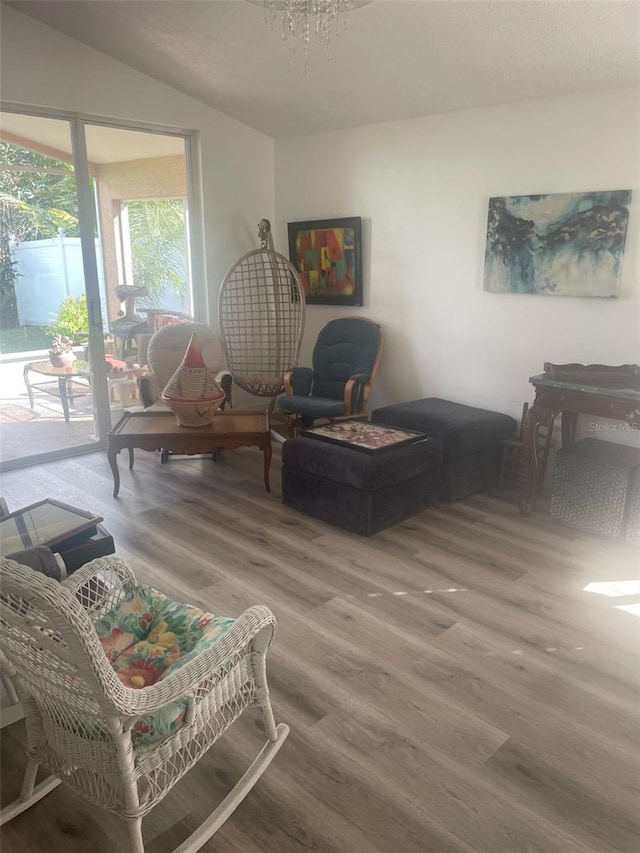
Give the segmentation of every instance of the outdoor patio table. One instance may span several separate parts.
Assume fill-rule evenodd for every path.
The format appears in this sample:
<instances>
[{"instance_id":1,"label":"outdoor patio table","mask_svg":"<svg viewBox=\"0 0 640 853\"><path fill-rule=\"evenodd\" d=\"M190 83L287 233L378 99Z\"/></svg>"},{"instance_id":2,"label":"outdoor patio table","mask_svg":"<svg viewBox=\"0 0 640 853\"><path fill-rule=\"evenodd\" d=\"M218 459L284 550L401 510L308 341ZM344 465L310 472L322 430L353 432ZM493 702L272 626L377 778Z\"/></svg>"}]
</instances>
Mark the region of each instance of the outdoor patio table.
<instances>
[{"instance_id":1,"label":"outdoor patio table","mask_svg":"<svg viewBox=\"0 0 640 853\"><path fill-rule=\"evenodd\" d=\"M69 367L55 367L48 361L30 362L25 365L23 373L31 409L35 407L33 390L38 389L60 398L65 422L70 423L69 403L73 403L74 397L85 396L91 394L91 372L89 363L82 360L75 360ZM125 380L129 382L146 370L140 367L128 367L107 373L108 381L112 386ZM48 377L48 381L32 382L29 373L33 373Z\"/></svg>"}]
</instances>

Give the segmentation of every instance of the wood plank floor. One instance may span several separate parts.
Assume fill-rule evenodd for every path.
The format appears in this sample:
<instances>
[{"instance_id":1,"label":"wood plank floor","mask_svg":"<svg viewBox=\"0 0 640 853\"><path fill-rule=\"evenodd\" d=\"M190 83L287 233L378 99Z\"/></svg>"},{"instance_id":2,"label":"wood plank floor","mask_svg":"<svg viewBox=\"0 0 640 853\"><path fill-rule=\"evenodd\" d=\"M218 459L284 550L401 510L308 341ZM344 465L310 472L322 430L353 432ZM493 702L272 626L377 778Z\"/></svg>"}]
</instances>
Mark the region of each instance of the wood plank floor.
<instances>
[{"instance_id":1,"label":"wood plank floor","mask_svg":"<svg viewBox=\"0 0 640 853\"><path fill-rule=\"evenodd\" d=\"M439 505L368 540L346 533L282 507L279 495L279 453L276 447L272 467L273 495L262 489L260 455L254 450L227 451L220 462L181 458L160 466L158 454L138 453L134 473L120 460L122 482L119 500L111 498L112 481L105 454L97 454L3 475L1 492L13 509L47 496L96 511L141 579L182 600L231 616L256 602L268 604L279 619L279 630L268 662L276 718L291 724L291 737L254 791L204 850L220 853L556 853L636 853L639 849L638 618L614 607L629 601L582 591L588 583L638 578L638 549L559 527L541 514L523 520L513 506L487 494L452 505ZM262 741L257 717L248 713L144 822L148 853L167 853L178 845L236 780ZM2 853L124 853L127 836L119 819L88 804L64 787L2 829ZM19 791L24 730L21 722L5 729L2 745L2 803L10 802Z\"/></svg>"}]
</instances>

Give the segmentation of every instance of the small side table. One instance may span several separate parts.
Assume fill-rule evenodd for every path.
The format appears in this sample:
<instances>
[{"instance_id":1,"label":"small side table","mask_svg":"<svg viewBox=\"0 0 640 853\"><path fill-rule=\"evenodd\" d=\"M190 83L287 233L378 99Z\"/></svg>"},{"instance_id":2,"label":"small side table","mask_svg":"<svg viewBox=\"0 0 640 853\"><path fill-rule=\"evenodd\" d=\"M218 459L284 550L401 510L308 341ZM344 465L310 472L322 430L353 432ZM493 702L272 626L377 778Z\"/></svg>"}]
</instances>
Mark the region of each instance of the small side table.
<instances>
[{"instance_id":1,"label":"small side table","mask_svg":"<svg viewBox=\"0 0 640 853\"><path fill-rule=\"evenodd\" d=\"M33 389L38 389L58 397L61 402L65 423L70 423L69 402L73 402L74 397L91 394L91 388L89 378L89 363L77 360L70 366L66 367L54 367L49 361L31 362L26 364L23 371L23 376L29 399L31 409L35 408ZM31 382L30 373L38 374L49 378L49 381Z\"/></svg>"},{"instance_id":2,"label":"small side table","mask_svg":"<svg viewBox=\"0 0 640 853\"><path fill-rule=\"evenodd\" d=\"M0 517L0 554L11 557L19 562L19 552L38 546L45 546L63 558L68 574L93 559L115 552L113 538L102 525L103 517L53 499L45 499Z\"/></svg>"},{"instance_id":3,"label":"small side table","mask_svg":"<svg viewBox=\"0 0 640 853\"><path fill-rule=\"evenodd\" d=\"M69 424L70 420L69 404L73 403L74 397L91 395L91 370L88 361L77 360L67 367L53 367L49 361L31 362L26 364L23 371L24 380L28 395L31 409L35 408L34 389L59 397L63 411L65 423ZM137 391L137 377L147 372L145 367L135 366L110 370L107 374L108 385L111 399L116 395L123 407L133 402ZM48 381L32 381L30 373L47 377Z\"/></svg>"}]
</instances>

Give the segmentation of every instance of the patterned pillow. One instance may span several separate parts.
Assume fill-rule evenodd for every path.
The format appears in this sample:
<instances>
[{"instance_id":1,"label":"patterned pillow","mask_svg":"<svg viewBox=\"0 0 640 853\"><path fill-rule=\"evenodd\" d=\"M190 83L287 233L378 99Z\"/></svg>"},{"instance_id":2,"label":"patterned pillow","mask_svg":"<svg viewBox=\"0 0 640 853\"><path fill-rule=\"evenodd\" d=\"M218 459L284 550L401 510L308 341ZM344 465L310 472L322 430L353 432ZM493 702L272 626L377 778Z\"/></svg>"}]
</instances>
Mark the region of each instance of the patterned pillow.
<instances>
[{"instance_id":1,"label":"patterned pillow","mask_svg":"<svg viewBox=\"0 0 640 853\"><path fill-rule=\"evenodd\" d=\"M148 586L138 586L96 624L97 633L106 655L120 680L128 687L138 689L154 684L191 660L225 634L236 621L232 618L216 616L194 607L177 602ZM187 699L179 699L153 715L139 718L133 726L133 741L143 745L162 739L177 730L183 719L187 703Z\"/></svg>"}]
</instances>

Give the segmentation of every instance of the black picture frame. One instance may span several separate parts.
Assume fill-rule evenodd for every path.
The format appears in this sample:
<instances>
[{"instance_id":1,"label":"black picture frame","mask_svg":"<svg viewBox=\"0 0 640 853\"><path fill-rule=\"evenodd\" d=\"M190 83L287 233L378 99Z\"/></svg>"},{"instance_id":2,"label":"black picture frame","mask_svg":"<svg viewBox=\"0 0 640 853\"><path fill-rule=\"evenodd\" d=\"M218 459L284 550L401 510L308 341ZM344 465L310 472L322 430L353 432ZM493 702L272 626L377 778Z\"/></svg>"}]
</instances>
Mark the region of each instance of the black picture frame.
<instances>
[{"instance_id":1,"label":"black picture frame","mask_svg":"<svg viewBox=\"0 0 640 853\"><path fill-rule=\"evenodd\" d=\"M357 306L363 305L362 283L361 217L356 217L305 221L288 223L289 258L301 277L307 304Z\"/></svg>"}]
</instances>

